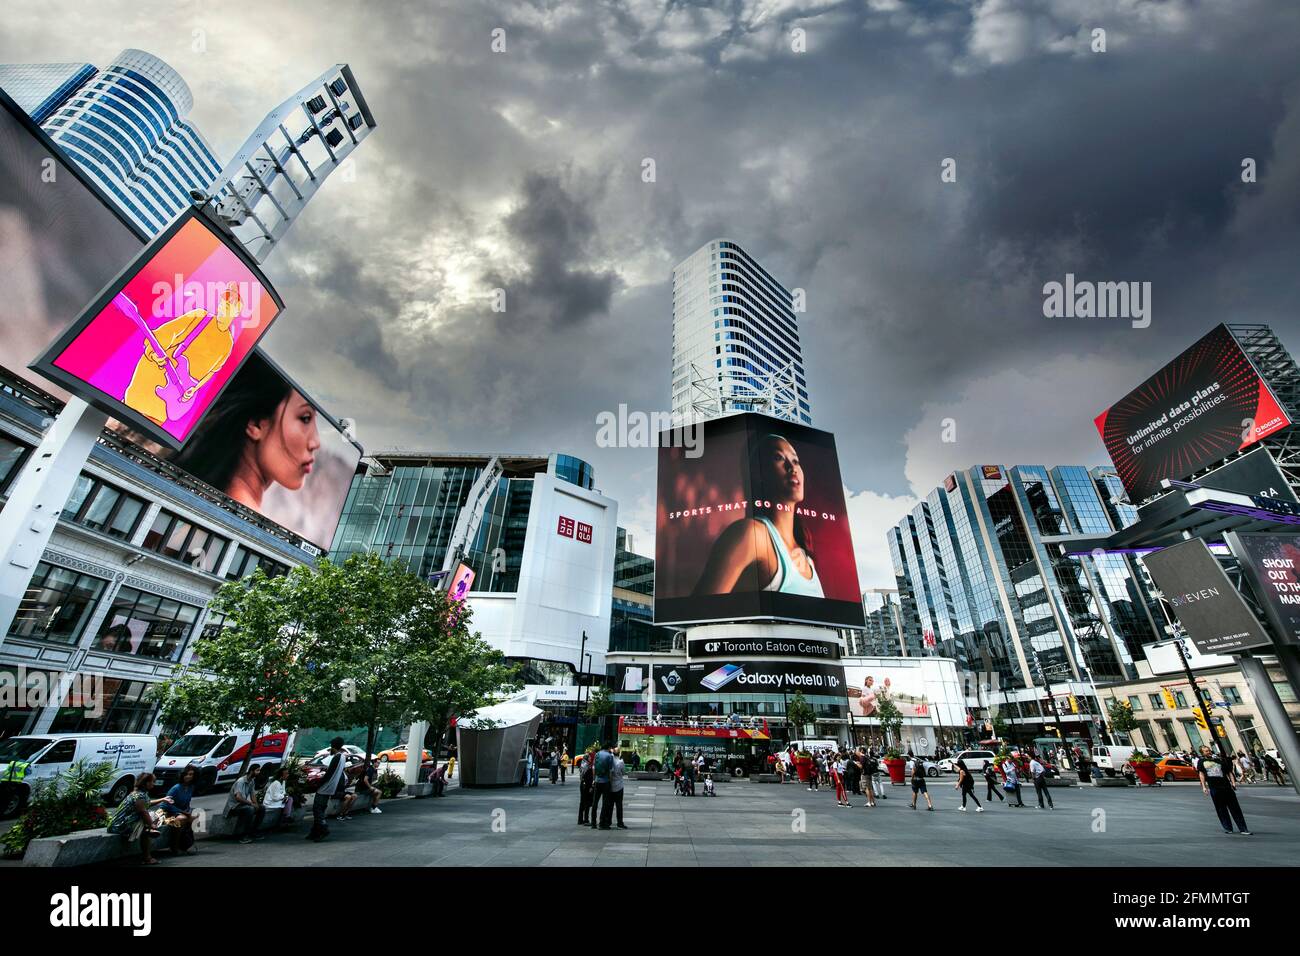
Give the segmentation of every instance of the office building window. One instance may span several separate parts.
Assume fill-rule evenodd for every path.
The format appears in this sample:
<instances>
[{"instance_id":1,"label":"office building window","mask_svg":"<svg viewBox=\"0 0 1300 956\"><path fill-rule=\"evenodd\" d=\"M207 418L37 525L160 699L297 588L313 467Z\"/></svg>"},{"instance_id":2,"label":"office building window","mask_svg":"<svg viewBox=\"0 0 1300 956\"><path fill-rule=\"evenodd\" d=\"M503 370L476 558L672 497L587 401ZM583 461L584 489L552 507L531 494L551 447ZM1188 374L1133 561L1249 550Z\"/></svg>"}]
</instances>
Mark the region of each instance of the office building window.
<instances>
[{"instance_id":1,"label":"office building window","mask_svg":"<svg viewBox=\"0 0 1300 956\"><path fill-rule=\"evenodd\" d=\"M1185 694L1179 690L1174 692L1175 703L1178 708L1185 708L1188 706Z\"/></svg>"},{"instance_id":2,"label":"office building window","mask_svg":"<svg viewBox=\"0 0 1300 956\"><path fill-rule=\"evenodd\" d=\"M1226 685L1221 688L1223 695L1223 699L1227 701L1229 705L1238 705L1243 703L1243 699L1237 687L1232 685Z\"/></svg>"},{"instance_id":3,"label":"office building window","mask_svg":"<svg viewBox=\"0 0 1300 956\"><path fill-rule=\"evenodd\" d=\"M238 580L252 574L258 567L262 567L267 576L273 578L288 573L289 568L285 565L270 559L246 548L242 545L236 545L234 554L226 572L226 578L230 580Z\"/></svg>"},{"instance_id":4,"label":"office building window","mask_svg":"<svg viewBox=\"0 0 1300 956\"><path fill-rule=\"evenodd\" d=\"M1151 693L1147 696L1153 710L1164 710L1164 704L1163 695L1156 693Z\"/></svg>"},{"instance_id":5,"label":"office building window","mask_svg":"<svg viewBox=\"0 0 1300 956\"><path fill-rule=\"evenodd\" d=\"M214 574L229 541L166 511L160 511L144 540L143 547L169 558L187 563L197 569Z\"/></svg>"},{"instance_id":6,"label":"office building window","mask_svg":"<svg viewBox=\"0 0 1300 956\"><path fill-rule=\"evenodd\" d=\"M104 580L40 561L15 615L9 635L71 644L76 642L96 603L102 595L107 584Z\"/></svg>"},{"instance_id":7,"label":"office building window","mask_svg":"<svg viewBox=\"0 0 1300 956\"><path fill-rule=\"evenodd\" d=\"M124 586L116 594L96 641L96 647L100 650L166 660L176 660L198 615L199 608Z\"/></svg>"},{"instance_id":8,"label":"office building window","mask_svg":"<svg viewBox=\"0 0 1300 956\"><path fill-rule=\"evenodd\" d=\"M126 493L90 475L82 473L78 478L73 490L62 512L62 516L70 521L119 539L128 540L133 535L146 508L146 501Z\"/></svg>"},{"instance_id":9,"label":"office building window","mask_svg":"<svg viewBox=\"0 0 1300 956\"><path fill-rule=\"evenodd\" d=\"M64 698L51 726L51 733L101 732L114 733L138 733L147 731L152 724L155 705L146 697L149 682L103 677L101 686L99 681L84 680L74 683L74 689Z\"/></svg>"},{"instance_id":10,"label":"office building window","mask_svg":"<svg viewBox=\"0 0 1300 956\"><path fill-rule=\"evenodd\" d=\"M1135 712L1143 710L1142 702L1139 696L1135 695L1131 695L1127 698L1131 708Z\"/></svg>"},{"instance_id":11,"label":"office building window","mask_svg":"<svg viewBox=\"0 0 1300 956\"><path fill-rule=\"evenodd\" d=\"M30 450L28 446L17 443L6 437L0 435L0 494L7 494L10 484L19 472Z\"/></svg>"}]
</instances>

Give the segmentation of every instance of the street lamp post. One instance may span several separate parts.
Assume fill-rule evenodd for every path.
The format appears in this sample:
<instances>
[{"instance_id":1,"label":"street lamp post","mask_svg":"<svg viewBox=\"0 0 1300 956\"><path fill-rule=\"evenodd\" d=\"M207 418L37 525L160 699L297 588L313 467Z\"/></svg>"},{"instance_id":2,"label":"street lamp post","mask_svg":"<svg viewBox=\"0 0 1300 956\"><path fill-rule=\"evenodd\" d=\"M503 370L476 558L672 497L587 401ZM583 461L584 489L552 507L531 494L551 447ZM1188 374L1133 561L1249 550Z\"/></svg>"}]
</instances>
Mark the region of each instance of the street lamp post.
<instances>
[{"instance_id":1,"label":"street lamp post","mask_svg":"<svg viewBox=\"0 0 1300 956\"><path fill-rule=\"evenodd\" d=\"M585 650L585 645L588 640L585 628L582 633L578 666L580 672L579 675L578 703L579 711L579 716L581 716L582 694L582 672L584 664Z\"/></svg>"}]
</instances>

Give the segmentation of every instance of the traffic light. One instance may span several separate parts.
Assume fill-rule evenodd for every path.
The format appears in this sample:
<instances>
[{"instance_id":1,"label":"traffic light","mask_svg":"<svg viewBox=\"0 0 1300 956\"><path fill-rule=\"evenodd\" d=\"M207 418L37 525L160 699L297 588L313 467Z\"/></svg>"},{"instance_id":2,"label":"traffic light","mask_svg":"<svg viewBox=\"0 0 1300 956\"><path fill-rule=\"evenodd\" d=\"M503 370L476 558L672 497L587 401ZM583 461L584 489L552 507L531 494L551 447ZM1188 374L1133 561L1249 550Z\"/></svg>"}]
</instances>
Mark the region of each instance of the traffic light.
<instances>
[{"instance_id":1,"label":"traffic light","mask_svg":"<svg viewBox=\"0 0 1300 956\"><path fill-rule=\"evenodd\" d=\"M1072 714L1076 714L1080 713L1077 697L1073 694L1069 694L1069 703L1070 711Z\"/></svg>"},{"instance_id":2,"label":"traffic light","mask_svg":"<svg viewBox=\"0 0 1300 956\"><path fill-rule=\"evenodd\" d=\"M1194 710L1194 715L1196 723L1199 729L1208 733L1209 727L1203 712L1199 707Z\"/></svg>"},{"instance_id":3,"label":"traffic light","mask_svg":"<svg viewBox=\"0 0 1300 956\"><path fill-rule=\"evenodd\" d=\"M1177 704L1172 691L1168 688L1161 687L1161 691L1166 707L1171 710L1177 709Z\"/></svg>"}]
</instances>

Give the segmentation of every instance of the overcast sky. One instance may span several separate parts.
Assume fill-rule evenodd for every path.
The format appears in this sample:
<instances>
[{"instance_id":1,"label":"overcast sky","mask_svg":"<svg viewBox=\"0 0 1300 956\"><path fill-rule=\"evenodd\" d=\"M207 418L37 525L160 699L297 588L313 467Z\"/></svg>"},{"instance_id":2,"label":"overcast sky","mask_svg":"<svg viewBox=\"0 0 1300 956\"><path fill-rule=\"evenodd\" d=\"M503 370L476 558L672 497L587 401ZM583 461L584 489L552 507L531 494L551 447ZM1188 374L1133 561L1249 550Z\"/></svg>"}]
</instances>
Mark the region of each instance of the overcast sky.
<instances>
[{"instance_id":1,"label":"overcast sky","mask_svg":"<svg viewBox=\"0 0 1300 956\"><path fill-rule=\"evenodd\" d=\"M268 110L335 62L350 62L380 126L356 154L356 181L331 180L265 267L289 306L266 348L337 416L355 417L367 449L563 451L588 459L644 551L653 539L654 452L596 447L596 414L622 404L649 412L668 408L672 265L719 234L736 239L785 285L808 293L801 329L814 424L837 433L863 587L893 585L882 534L953 468L985 463L1103 463L1092 417L1218 321L1271 323L1293 349L1300 349L1300 6L1288 0L860 0L856 2L357 2L6 2L0 61L109 61L126 46L149 50L173 64L195 91L193 119L224 161ZM1126 319L1045 319L1042 286L1069 273L1082 279L1152 282L1151 327L1137 330ZM507 312L490 311L494 287L507 289ZM1241 182L1242 159L1256 160L1258 182ZM944 159L955 159L956 183L940 180ZM944 419L954 418L957 442L942 442ZM643 159L655 160L656 182L642 182ZM492 52L493 30L504 30L505 52ZM1093 52L1095 29L1105 30L1105 52Z\"/></svg>"}]
</instances>

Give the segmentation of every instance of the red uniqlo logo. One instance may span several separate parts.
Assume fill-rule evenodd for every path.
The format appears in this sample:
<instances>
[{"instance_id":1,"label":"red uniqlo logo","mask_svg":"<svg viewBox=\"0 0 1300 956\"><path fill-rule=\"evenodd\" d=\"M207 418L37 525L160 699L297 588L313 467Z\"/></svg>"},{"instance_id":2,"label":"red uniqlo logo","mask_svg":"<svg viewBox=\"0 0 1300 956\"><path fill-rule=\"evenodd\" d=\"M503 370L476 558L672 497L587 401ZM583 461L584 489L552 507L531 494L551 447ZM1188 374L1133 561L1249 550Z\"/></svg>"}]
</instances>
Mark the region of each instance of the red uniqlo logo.
<instances>
[{"instance_id":1,"label":"red uniqlo logo","mask_svg":"<svg viewBox=\"0 0 1300 956\"><path fill-rule=\"evenodd\" d=\"M584 543L591 543L593 530L591 525L581 523L577 523L577 540Z\"/></svg>"},{"instance_id":2,"label":"red uniqlo logo","mask_svg":"<svg viewBox=\"0 0 1300 956\"><path fill-rule=\"evenodd\" d=\"M557 533L562 536L571 538L574 536L575 526L573 519L560 515L558 523Z\"/></svg>"}]
</instances>

